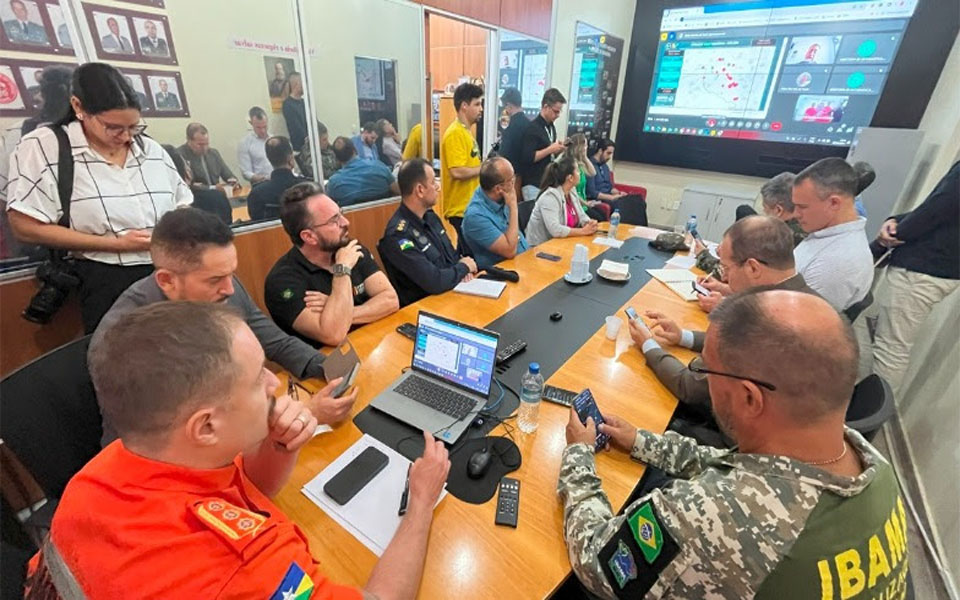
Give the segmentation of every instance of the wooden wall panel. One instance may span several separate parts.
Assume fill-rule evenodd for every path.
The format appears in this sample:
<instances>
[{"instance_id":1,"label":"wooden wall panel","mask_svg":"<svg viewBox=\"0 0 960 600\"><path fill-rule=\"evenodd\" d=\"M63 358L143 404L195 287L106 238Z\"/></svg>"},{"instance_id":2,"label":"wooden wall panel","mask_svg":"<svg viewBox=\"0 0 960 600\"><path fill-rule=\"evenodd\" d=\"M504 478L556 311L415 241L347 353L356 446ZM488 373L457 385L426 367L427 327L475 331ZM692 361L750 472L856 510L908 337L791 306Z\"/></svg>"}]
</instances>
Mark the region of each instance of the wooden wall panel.
<instances>
[{"instance_id":1,"label":"wooden wall panel","mask_svg":"<svg viewBox=\"0 0 960 600\"><path fill-rule=\"evenodd\" d=\"M23 320L20 314L36 290L36 280L31 276L26 278L0 284L0 377L5 375L41 355L81 336L83 330L76 296L72 296L49 324L41 326ZM238 233L235 239L239 259L237 276L260 307L265 310L263 299L263 285L267 274L277 259L291 247L291 243L281 226L275 226L250 232ZM380 263L375 245L382 236L387 223L399 205L399 199L387 204L344 211L350 222L351 235L367 247Z\"/></svg>"},{"instance_id":2,"label":"wooden wall panel","mask_svg":"<svg viewBox=\"0 0 960 600\"><path fill-rule=\"evenodd\" d=\"M441 9L454 14L471 18L491 24L497 24L500 17L500 0L415 0L427 6Z\"/></svg>"},{"instance_id":3,"label":"wooden wall panel","mask_svg":"<svg viewBox=\"0 0 960 600\"><path fill-rule=\"evenodd\" d=\"M47 325L37 325L22 318L21 313L38 289L36 279L31 276L26 278L0 284L0 376L4 376L21 366L53 349L80 337L83 331L77 296L73 294Z\"/></svg>"},{"instance_id":4,"label":"wooden wall panel","mask_svg":"<svg viewBox=\"0 0 960 600\"><path fill-rule=\"evenodd\" d=\"M552 0L500 0L500 7L499 24L506 29L536 37L547 41L550 35L552 8Z\"/></svg>"},{"instance_id":5,"label":"wooden wall panel","mask_svg":"<svg viewBox=\"0 0 960 600\"><path fill-rule=\"evenodd\" d=\"M481 77L485 77L486 69L486 46L465 46L463 49L463 74L472 78Z\"/></svg>"}]
</instances>

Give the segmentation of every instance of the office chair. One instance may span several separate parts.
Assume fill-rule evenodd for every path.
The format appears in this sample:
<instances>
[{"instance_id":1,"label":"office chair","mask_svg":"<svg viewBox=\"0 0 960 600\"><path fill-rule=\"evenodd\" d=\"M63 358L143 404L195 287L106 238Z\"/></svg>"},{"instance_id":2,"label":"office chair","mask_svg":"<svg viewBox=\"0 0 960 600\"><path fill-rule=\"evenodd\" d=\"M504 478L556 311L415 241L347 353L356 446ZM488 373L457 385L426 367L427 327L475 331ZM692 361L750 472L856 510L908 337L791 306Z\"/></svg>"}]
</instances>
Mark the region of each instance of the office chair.
<instances>
[{"instance_id":1,"label":"office chair","mask_svg":"<svg viewBox=\"0 0 960 600\"><path fill-rule=\"evenodd\" d=\"M518 201L518 223L520 231L526 235L526 228L535 207L536 200Z\"/></svg>"},{"instance_id":2,"label":"office chair","mask_svg":"<svg viewBox=\"0 0 960 600\"><path fill-rule=\"evenodd\" d=\"M846 422L847 426L858 431L869 441L873 439L883 424L893 416L895 409L894 395L890 386L880 375L872 374L866 377L856 385L846 415Z\"/></svg>"},{"instance_id":3,"label":"office chair","mask_svg":"<svg viewBox=\"0 0 960 600\"><path fill-rule=\"evenodd\" d=\"M843 313L848 319L852 323L856 320L859 315L873 303L874 297L872 291L868 291L867 295L860 301L852 305L843 311Z\"/></svg>"},{"instance_id":4,"label":"office chair","mask_svg":"<svg viewBox=\"0 0 960 600\"><path fill-rule=\"evenodd\" d=\"M87 351L90 339L89 335L45 354L0 380L0 396L3 402L3 410L0 416L0 437L34 478L49 499L59 498L70 478L99 451L102 428L101 416L87 366Z\"/></svg>"}]
</instances>

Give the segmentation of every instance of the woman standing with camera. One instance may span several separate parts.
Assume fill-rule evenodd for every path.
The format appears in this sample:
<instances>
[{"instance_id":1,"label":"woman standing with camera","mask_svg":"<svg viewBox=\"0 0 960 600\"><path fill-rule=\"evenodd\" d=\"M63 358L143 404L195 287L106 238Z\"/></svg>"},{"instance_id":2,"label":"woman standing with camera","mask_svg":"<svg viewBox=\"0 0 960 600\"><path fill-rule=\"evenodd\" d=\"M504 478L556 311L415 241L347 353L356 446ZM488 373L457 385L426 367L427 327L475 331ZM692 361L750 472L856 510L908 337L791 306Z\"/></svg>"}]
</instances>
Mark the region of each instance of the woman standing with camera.
<instances>
[{"instance_id":1,"label":"woman standing with camera","mask_svg":"<svg viewBox=\"0 0 960 600\"><path fill-rule=\"evenodd\" d=\"M55 269L73 269L80 281L78 289L85 332L91 333L112 304L129 285L153 272L149 251L151 230L164 213L192 202L192 194L180 178L172 162L159 143L143 135L146 126L141 123L140 105L133 89L116 68L102 63L87 63L74 70L70 107L59 121L48 127L41 127L22 138L11 162L7 209L11 227L19 240L70 251L74 261L53 263ZM73 166L72 188L69 199L61 203L58 173ZM40 313L56 311L57 306L38 307ZM50 277L49 282L59 286L66 278ZM70 156L61 156L60 147L70 146ZM62 220L65 205L69 210L69 221ZM57 127L67 135L64 140L58 139Z\"/></svg>"}]
</instances>

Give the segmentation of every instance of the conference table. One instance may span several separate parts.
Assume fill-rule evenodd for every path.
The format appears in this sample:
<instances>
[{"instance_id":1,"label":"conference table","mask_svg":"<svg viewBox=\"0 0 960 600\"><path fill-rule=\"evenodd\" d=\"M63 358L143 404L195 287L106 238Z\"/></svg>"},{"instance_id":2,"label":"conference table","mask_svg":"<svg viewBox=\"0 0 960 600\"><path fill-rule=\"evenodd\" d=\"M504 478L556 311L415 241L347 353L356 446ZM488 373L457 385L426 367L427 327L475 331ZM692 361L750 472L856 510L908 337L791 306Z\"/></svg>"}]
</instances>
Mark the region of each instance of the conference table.
<instances>
[{"instance_id":1,"label":"conference table","mask_svg":"<svg viewBox=\"0 0 960 600\"><path fill-rule=\"evenodd\" d=\"M516 429L513 436L522 454L522 467L508 475L520 480L519 520L516 529L494 525L496 496L482 505L468 504L448 494L436 507L419 598L546 598L566 579L571 570L564 543L562 505L555 490L570 409L543 401L540 406L538 430L526 435ZM586 244L591 260L609 249L584 237L554 239L498 265L519 272L521 281L508 284L498 300L449 292L421 300L384 319L352 331L349 338L363 362L357 380L360 394L349 418L304 446L288 483L274 501L307 535L313 555L320 561L322 572L337 582L363 586L378 558L302 493L301 488L363 435L351 419L410 365L413 342L394 331L402 322L416 323L418 311L424 310L482 328L558 281L568 269L576 243ZM633 345L625 320L615 341L607 339L602 325L547 379L547 384L578 391L589 386L602 413L618 414L636 426L659 433L665 429L678 402L646 366L642 353ZM609 313L622 317L625 306L667 313L684 328L705 329L707 317L694 302L686 302L653 278L621 306L611 307ZM614 510L620 510L643 473L643 466L623 453L612 451L597 454L597 469ZM539 358L528 351L512 359L524 365ZM693 356L689 350L676 348L669 350L684 362ZM535 256L539 250L561 256L556 263ZM385 510L396 510L396 498L385 499ZM306 380L306 387L316 390L323 384L316 380ZM629 226L621 226L621 240L630 237ZM502 332L502 344L514 341L506 332ZM544 327L549 325L549 309L542 315ZM493 436L504 434L502 424L492 431ZM565 314L564 320L579 319L577 314Z\"/></svg>"}]
</instances>

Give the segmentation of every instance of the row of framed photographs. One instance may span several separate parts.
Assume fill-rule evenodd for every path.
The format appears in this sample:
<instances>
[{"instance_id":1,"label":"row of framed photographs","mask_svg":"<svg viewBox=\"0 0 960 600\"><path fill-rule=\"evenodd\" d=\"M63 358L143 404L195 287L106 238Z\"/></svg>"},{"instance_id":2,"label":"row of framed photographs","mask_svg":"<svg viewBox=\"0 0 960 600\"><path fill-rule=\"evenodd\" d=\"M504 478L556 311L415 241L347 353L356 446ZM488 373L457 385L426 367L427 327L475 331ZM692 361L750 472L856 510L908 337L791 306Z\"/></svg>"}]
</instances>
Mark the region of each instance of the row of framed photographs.
<instances>
[{"instance_id":1,"label":"row of framed photographs","mask_svg":"<svg viewBox=\"0 0 960 600\"><path fill-rule=\"evenodd\" d=\"M127 78L136 93L144 115L154 117L189 117L190 114L180 72L124 68L120 68L121 73ZM44 68L51 65L60 65L72 69L74 64L12 59L0 60L0 116L31 116L37 113L40 107L39 86L39 76Z\"/></svg>"},{"instance_id":2,"label":"row of framed photographs","mask_svg":"<svg viewBox=\"0 0 960 600\"><path fill-rule=\"evenodd\" d=\"M97 55L101 60L119 60L174 65L178 64L169 21L166 15L148 13L83 3L84 13L91 32ZM73 42L58 0L0 0L0 19L2 26L3 47L13 50L45 54L74 55Z\"/></svg>"}]
</instances>

